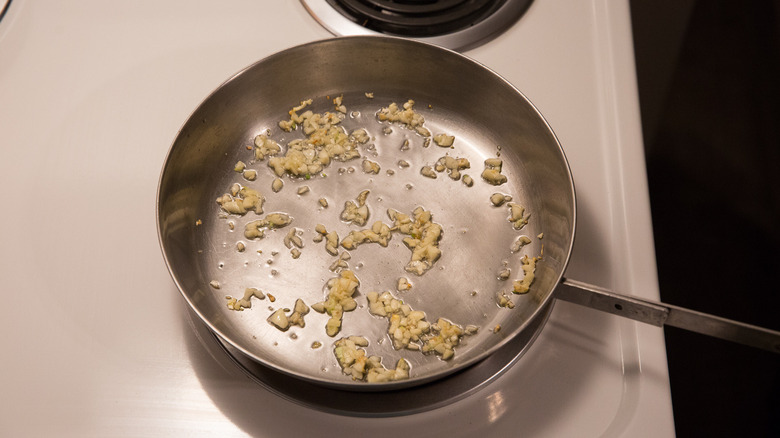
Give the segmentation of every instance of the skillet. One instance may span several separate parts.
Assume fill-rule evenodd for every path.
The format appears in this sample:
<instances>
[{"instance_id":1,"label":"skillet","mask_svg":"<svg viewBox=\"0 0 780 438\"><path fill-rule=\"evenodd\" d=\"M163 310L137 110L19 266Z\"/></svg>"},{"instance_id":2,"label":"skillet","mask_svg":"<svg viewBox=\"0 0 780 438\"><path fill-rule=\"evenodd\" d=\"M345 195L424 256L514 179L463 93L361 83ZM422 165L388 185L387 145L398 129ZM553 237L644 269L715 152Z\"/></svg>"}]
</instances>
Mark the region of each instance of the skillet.
<instances>
[{"instance_id":1,"label":"skillet","mask_svg":"<svg viewBox=\"0 0 780 438\"><path fill-rule=\"evenodd\" d=\"M657 325L670 324L780 352L780 333L616 293L564 278L576 231L575 184L562 147L544 117L519 90L486 67L458 53L429 44L392 37L362 36L333 38L287 49L253 64L226 81L202 102L180 129L163 166L157 196L158 235L167 266L176 285L194 312L225 342L254 361L289 376L336 389L378 391L405 388L431 382L478 363L527 330L546 310L555 297ZM254 156L254 139L262 133L282 146L281 155L290 141L304 138L301 127L286 132L278 123L290 117L288 111L311 98L305 109L320 114L336 111L335 97L346 107L340 124L347 133L364 128L371 139L356 146L361 157L345 161L332 161L319 172L281 176L284 186L276 193L271 184L278 176L265 160ZM422 276L406 270L412 253L402 240L409 236L394 230L386 246L369 242L351 250L343 267L331 269L337 258L326 251L315 230L318 223L342 237L380 221L392 227L391 209L409 215L420 206L442 230L438 246L442 254ZM442 318L463 327L479 328L461 337L452 357L444 360L440 354L393 348L386 318L369 313L368 294L387 292L424 315L430 324ZM304 325L281 330L266 320L276 310L290 314L299 298L308 306L327 300L328 282L349 270L360 281L353 297L358 307L343 314L340 331L332 337L325 332L330 315L309 310ZM409 379L371 384L345 376L334 354L335 341L351 335L367 339L366 354L380 356L385 367L392 368L401 357L410 365ZM262 213L227 214L216 201L235 184L258 191L265 200ZM432 136L426 136L400 123L379 120L376 114L393 103L400 105L411 100ZM262 239L249 239L242 233L247 224L273 213L287 214L293 221L282 228L267 228ZM447 156L469 161L458 180L438 171L435 179L421 175L421 169ZM341 220L343 207L367 190L368 224L361 226ZM512 202L523 207L527 223L518 230L509 219L512 212L507 202L497 207L490 199L496 193L511 196ZM228 297L241 298L248 287L262 291L266 299L251 298L252 307L239 311L228 309ZM496 186L481 178L487 160L499 158L506 182ZM514 281L526 277L522 266L530 259L536 259L533 281L527 293L513 294ZM296 259L286 239L293 229L303 242ZM455 136L451 147L442 147L429 140L438 133ZM251 181L235 170L239 160L258 175ZM380 166L378 173L365 172L362 166L364 158ZM396 291L399 278L409 279L411 290ZM512 251L513 243L522 235L529 239L520 250ZM499 304L502 295L510 299L513 309ZM471 187L464 183L465 174L473 179Z\"/></svg>"}]
</instances>

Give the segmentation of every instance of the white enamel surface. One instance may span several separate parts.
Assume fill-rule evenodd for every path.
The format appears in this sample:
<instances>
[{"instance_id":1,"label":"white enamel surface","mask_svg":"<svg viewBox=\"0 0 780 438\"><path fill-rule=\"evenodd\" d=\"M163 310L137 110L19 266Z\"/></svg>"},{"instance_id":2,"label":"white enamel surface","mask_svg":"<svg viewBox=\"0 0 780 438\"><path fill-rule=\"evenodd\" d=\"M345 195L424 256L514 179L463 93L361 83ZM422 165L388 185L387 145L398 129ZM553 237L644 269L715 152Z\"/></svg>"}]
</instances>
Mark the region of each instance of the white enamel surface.
<instances>
[{"instance_id":1,"label":"white enamel surface","mask_svg":"<svg viewBox=\"0 0 780 438\"><path fill-rule=\"evenodd\" d=\"M282 48L331 36L296 2L223 1L109 2L90 0L63 2L14 0L0 27L0 189L5 204L0 220L0 263L5 301L0 310L0 346L4 355L0 384L0 436L334 436L349 435L395 436L418 432L428 436L672 436L674 431L662 331L565 303L558 303L547 327L525 357L489 387L448 407L406 417L375 419L347 418L306 409L281 399L252 383L224 358L210 356L188 326L185 305L164 267L156 236L154 206L158 176L169 145L193 108L213 89L239 69ZM560 138L572 166L579 199L579 230L568 276L650 298L658 297L633 63L627 1L537 0L517 25L490 43L467 53L514 83L538 106Z\"/></svg>"}]
</instances>

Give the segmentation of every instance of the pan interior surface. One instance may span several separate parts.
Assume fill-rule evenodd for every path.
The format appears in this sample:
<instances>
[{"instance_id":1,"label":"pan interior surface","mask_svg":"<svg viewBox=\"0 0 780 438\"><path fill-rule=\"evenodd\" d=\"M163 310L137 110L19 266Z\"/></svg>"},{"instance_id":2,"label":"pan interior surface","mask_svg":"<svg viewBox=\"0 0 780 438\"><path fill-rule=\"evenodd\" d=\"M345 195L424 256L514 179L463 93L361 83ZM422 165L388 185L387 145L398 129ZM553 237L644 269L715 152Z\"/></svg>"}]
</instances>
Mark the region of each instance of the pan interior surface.
<instances>
[{"instance_id":1,"label":"pan interior surface","mask_svg":"<svg viewBox=\"0 0 780 438\"><path fill-rule=\"evenodd\" d=\"M339 389L370 390L396 389L430 382L473 364L500 348L536 318L562 276L570 253L574 229L574 193L570 172L560 145L544 119L520 92L487 68L457 53L418 42L386 37L343 37L316 42L285 50L256 63L225 82L200 105L182 127L164 165L158 192L158 231L163 252L174 281L191 307L219 336L253 360L292 376ZM351 251L347 266L359 280L356 309L344 313L340 332L332 338L324 332L329 315L312 311L305 315L305 327L294 326L282 332L266 320L276 309L292 309L297 298L310 305L326 300L327 281L340 275L330 268L336 260L316 238L315 225L322 224L342 237L380 221L392 226L388 208L409 214L422 206L443 229L439 245L441 256L421 277L404 270L412 254L400 233L393 233L386 247L367 242ZM308 108L315 113L335 112L333 98L340 96L347 111L341 124L348 132L364 127L371 139L359 147L361 158L332 162L320 173L300 178L283 175L284 187L277 193L270 188L276 176L266 160L255 160L252 149L255 136L265 133L285 149L289 141L305 137L299 128L286 133L279 125L302 100L313 99ZM462 337L451 360L407 349L395 350L388 334L388 319L368 313L367 293L389 291L434 324L441 317L462 327L477 326L477 333ZM350 335L367 338L366 354L381 357L384 366L392 369L401 357L411 365L410 379L378 384L355 381L343 373L334 354L334 341ZM401 105L411 99L433 135L442 133L456 137L451 147L442 147L400 124L377 121L377 112L393 103ZM237 183L260 192L265 199L264 214L226 215L215 201ZM446 156L467 159L471 166L460 173L474 178L472 187L439 171L435 179L421 175L421 169ZM263 239L246 239L244 225L276 211L290 215L292 223L284 228L267 230ZM340 219L345 204L366 189L369 218L363 227ZM529 223L517 231L508 220L509 208L490 203L493 193L506 194L525 209ZM511 294L513 280L523 279L522 258L540 256L529 294ZM496 187L480 177L488 158L500 158L507 182ZM248 287L260 289L267 298L252 300L252 307L239 312L228 308L226 296L240 298ZM295 259L283 238L295 227L304 243ZM258 174L251 182L234 169L239 160ZM514 304L513 310L497 306L497 293L504 290ZM362 165L365 158L381 166L378 173L365 173ZM531 239L519 252L509 250L521 234ZM399 278L407 278L413 288L400 292L395 289ZM510 278L501 281L498 272L509 268Z\"/></svg>"}]
</instances>

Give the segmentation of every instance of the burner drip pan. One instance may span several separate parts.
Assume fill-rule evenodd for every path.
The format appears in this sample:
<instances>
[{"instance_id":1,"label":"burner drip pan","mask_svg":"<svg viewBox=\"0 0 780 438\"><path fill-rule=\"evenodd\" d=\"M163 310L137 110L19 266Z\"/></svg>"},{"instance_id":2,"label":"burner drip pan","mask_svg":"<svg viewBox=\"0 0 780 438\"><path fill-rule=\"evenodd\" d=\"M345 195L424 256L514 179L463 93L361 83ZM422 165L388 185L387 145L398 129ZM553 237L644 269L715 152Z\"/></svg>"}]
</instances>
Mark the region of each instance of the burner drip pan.
<instances>
[{"instance_id":1,"label":"burner drip pan","mask_svg":"<svg viewBox=\"0 0 780 438\"><path fill-rule=\"evenodd\" d=\"M441 0L416 1L386 0L327 0L329 4L349 19L367 28L386 34L401 36L434 36L446 34L465 29L478 24L495 12L504 4L506 0Z\"/></svg>"},{"instance_id":2,"label":"burner drip pan","mask_svg":"<svg viewBox=\"0 0 780 438\"><path fill-rule=\"evenodd\" d=\"M552 310L554 299L546 309L517 337L494 354L474 365L446 378L426 384L400 390L371 392L344 391L319 385L275 371L252 360L213 333L195 316L190 312L190 323L198 333L198 337L207 349L212 352L220 350L253 381L278 396L305 407L334 414L361 417L390 417L408 415L427 411L448 405L471 395L495 380L520 359L528 350L546 323Z\"/></svg>"},{"instance_id":3,"label":"burner drip pan","mask_svg":"<svg viewBox=\"0 0 780 438\"><path fill-rule=\"evenodd\" d=\"M533 0L300 0L308 12L324 27L337 36L380 34L410 38L435 44L455 50L466 50L481 45L502 33L518 21L528 8Z\"/></svg>"}]
</instances>

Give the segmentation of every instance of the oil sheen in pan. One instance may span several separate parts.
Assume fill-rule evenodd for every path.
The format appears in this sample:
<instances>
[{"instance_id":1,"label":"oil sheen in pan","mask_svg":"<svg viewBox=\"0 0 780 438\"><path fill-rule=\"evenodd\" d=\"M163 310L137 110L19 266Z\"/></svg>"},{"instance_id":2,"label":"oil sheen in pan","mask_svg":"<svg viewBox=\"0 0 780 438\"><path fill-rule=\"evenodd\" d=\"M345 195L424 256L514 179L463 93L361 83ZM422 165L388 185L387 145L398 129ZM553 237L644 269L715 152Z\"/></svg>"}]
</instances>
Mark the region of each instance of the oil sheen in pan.
<instances>
[{"instance_id":1,"label":"oil sheen in pan","mask_svg":"<svg viewBox=\"0 0 780 438\"><path fill-rule=\"evenodd\" d=\"M509 286L496 278L505 261L511 266L519 266L519 254L508 253L514 234L490 232L502 227L509 229L506 207L493 207L488 199L493 192L510 193L520 204L526 196L515 178L497 188L479 180L485 158L496 157L498 145L489 141L489 133L476 131L455 112L419 101L414 108L426 118L425 126L434 134L443 133L456 136L454 148L442 148L432 143L426 147L421 136L396 124L380 124L374 117L379 108L414 97L376 94L372 100L357 91L343 95L349 116L342 122L348 131L364 126L373 139L361 148L361 155L379 163L382 169L374 176L361 171L361 159L331 163L320 175L307 180L285 178L285 187L277 194L270 190L273 173L265 161L250 165L259 172L256 182L243 182L266 195L265 212L283 211L295 219L292 226L302 230L305 246L299 259L292 259L280 239L289 229L270 231L265 239L253 243L242 238L244 223L255 219L250 212L246 217L214 221L203 227L201 267L207 278L219 280L220 288L212 297L223 301L226 294L237 296L246 287L256 287L277 297L277 302L255 301L251 310L242 312L223 311L225 319L231 319L253 338L263 357L301 375L315 375L315 379L340 381L347 380L336 363L330 346L334 340L324 335L325 315L309 312L304 330L278 331L265 321L266 307L291 307L298 297L310 304L324 300L323 284L336 275L328 270L334 259L319 245L311 241L315 224L322 223L342 237L357 227L344 225L338 218L346 200L354 199L361 190L370 190L368 202L371 213L367 225L379 220L391 224L386 212L389 207L408 214L418 205L433 212L433 221L445 227L441 242L442 258L421 278L403 270L410 254L396 234L386 249L370 243L351 251L350 267L361 281L358 309L345 314L342 331L336 337L359 335L370 340L369 354L381 356L387 367L403 356L412 366L412 378L438 372L453 365L434 357L407 350L395 351L386 339L386 320L369 315L364 306L366 292L389 290L416 309L425 311L430 322L442 316L462 326L473 324L482 328L475 337L465 337L455 357L467 350L468 344L493 335L491 331L510 312L496 313L495 292ZM441 173L436 179L424 178L419 172L422 165L431 165L445 154L469 159L472 167L464 172L476 180L472 188ZM237 160L247 161L250 156L245 148L237 147L217 167L225 170L214 174L212 200L226 191L235 182L242 182L238 174L229 171ZM271 128L271 136L281 144L301 136L300 132L285 133L264 120L256 132ZM395 282L403 275L414 284L413 290L400 294L395 291ZM202 217L217 218L219 210L212 201L203 206ZM328 110L326 96L316 96L312 108L315 112ZM533 236L538 232L531 222L522 233ZM244 253L234 250L237 239L247 244ZM506 174L522 174L520 169L507 166ZM297 188L308 185L310 191L299 196ZM323 208L317 201L324 197L330 206ZM310 346L317 341L326 347L316 350ZM410 164L407 168L398 164L400 159ZM409 149L402 150L403 142L409 141ZM226 222L234 222L231 230ZM317 372L309 368L315 363Z\"/></svg>"}]
</instances>

